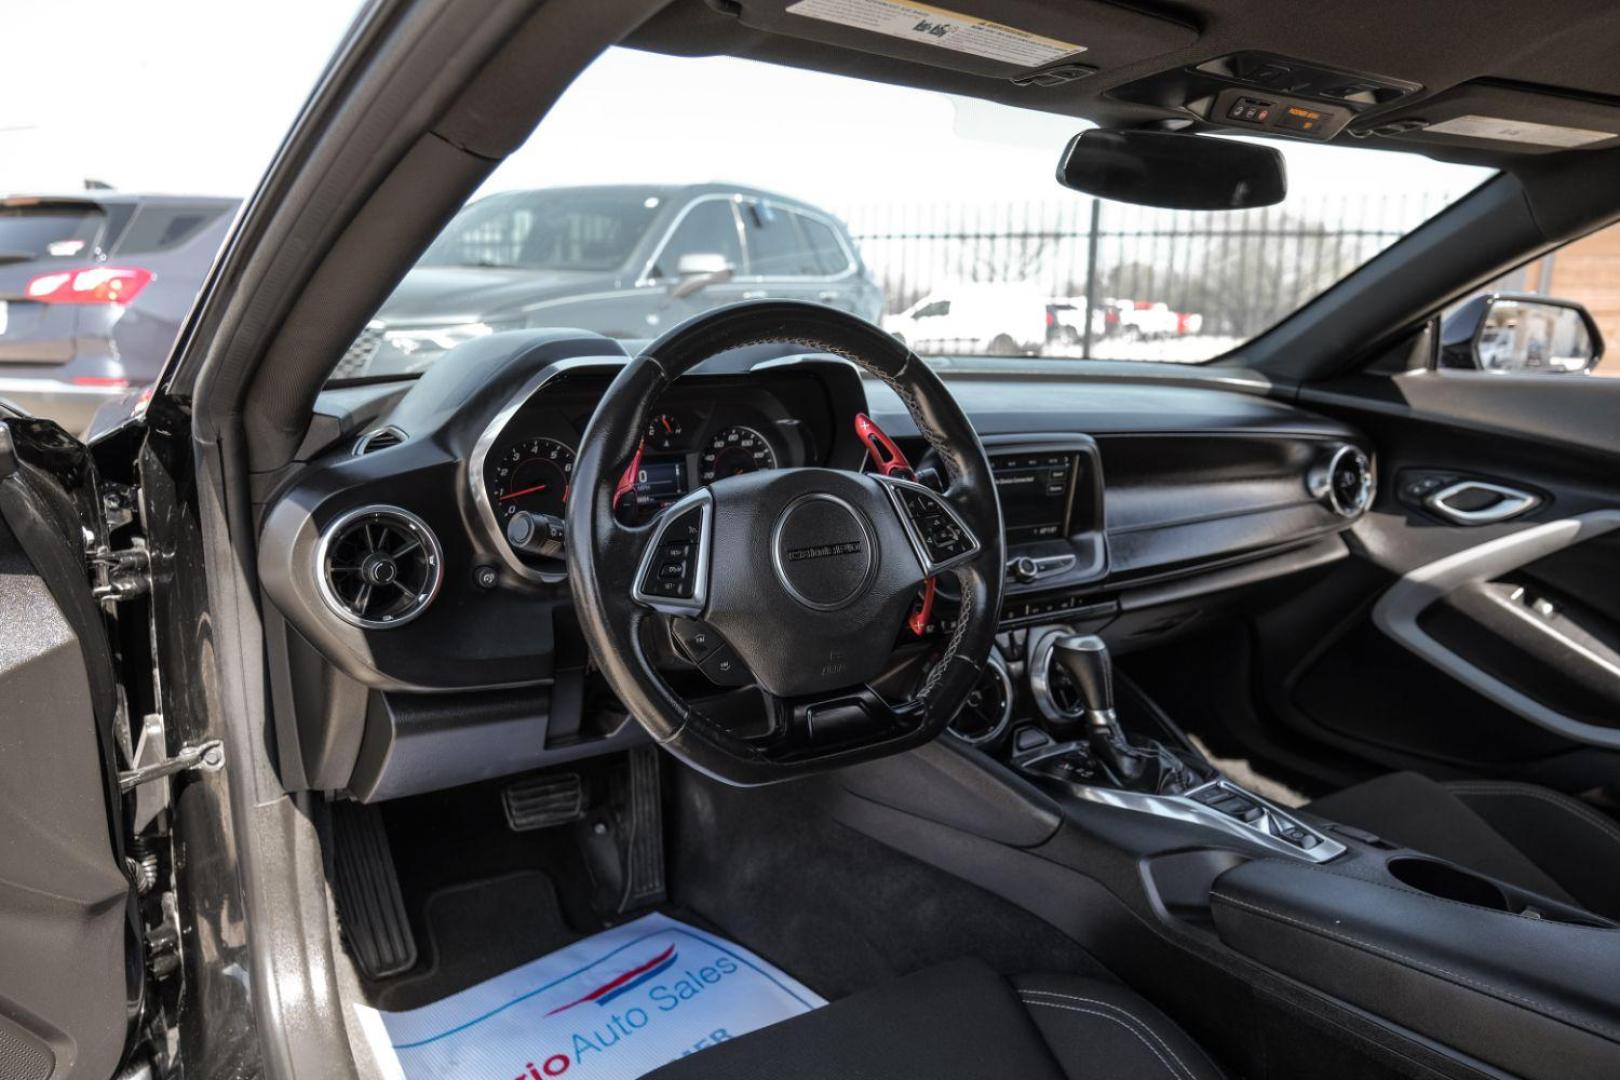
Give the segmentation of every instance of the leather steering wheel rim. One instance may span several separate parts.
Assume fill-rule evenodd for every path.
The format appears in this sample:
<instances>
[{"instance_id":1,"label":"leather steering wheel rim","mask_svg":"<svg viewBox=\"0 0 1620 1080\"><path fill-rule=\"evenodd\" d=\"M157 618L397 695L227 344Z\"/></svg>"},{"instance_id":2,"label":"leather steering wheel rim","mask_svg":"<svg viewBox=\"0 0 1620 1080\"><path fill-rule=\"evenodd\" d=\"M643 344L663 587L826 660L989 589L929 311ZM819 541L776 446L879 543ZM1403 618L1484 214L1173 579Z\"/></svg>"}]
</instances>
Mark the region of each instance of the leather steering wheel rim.
<instances>
[{"instance_id":1,"label":"leather steering wheel rim","mask_svg":"<svg viewBox=\"0 0 1620 1080\"><path fill-rule=\"evenodd\" d=\"M627 364L609 386L584 433L572 477L574 493L565 513L570 579L579 622L595 662L613 691L653 738L687 764L735 786L767 783L911 749L942 734L978 679L993 642L1000 606L1005 557L999 505L988 459L972 425L938 376L902 343L854 315L818 304L770 299L738 303L706 312L668 331ZM962 600L957 626L916 697L869 738L832 744L824 750L765 746L727 731L673 692L650 660L641 635L647 619L661 617L631 595L645 570L643 559L657 529L683 501L642 526L625 526L614 514L614 492L619 478L634 456L657 399L675 379L705 359L729 349L770 342L794 343L845 358L894 389L943 465L948 485L940 498L976 543L974 554L950 562ZM838 485L853 499L884 486L876 477L831 470L779 470L766 482L787 483L787 473L801 486ZM914 565L901 568L902 556L873 554L873 562L886 558L896 572L929 565L913 531ZM907 516L900 499L892 495L896 522ZM866 518L874 521L879 514L868 500Z\"/></svg>"}]
</instances>

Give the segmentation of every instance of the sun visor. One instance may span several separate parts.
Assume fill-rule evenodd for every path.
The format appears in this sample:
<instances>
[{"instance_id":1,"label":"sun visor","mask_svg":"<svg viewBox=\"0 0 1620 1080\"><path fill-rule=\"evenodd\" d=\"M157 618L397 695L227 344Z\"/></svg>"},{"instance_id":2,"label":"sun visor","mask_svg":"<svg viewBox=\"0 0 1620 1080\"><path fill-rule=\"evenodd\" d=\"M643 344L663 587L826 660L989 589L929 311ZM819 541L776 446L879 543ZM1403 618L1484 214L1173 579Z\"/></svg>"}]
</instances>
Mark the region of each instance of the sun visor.
<instances>
[{"instance_id":1,"label":"sun visor","mask_svg":"<svg viewBox=\"0 0 1620 1080\"><path fill-rule=\"evenodd\" d=\"M1461 85L1414 104L1383 113L1351 126L1351 134L1369 139L1481 150L1496 153L1543 154L1575 149L1605 149L1620 145L1620 106L1598 100L1565 96L1486 81L1477 81Z\"/></svg>"},{"instance_id":2,"label":"sun visor","mask_svg":"<svg viewBox=\"0 0 1620 1080\"><path fill-rule=\"evenodd\" d=\"M1190 46L1200 35L1190 26L1091 0L947 0L941 7L907 0L743 0L733 9L742 25L766 32L987 77L1050 84L1144 60Z\"/></svg>"}]
</instances>

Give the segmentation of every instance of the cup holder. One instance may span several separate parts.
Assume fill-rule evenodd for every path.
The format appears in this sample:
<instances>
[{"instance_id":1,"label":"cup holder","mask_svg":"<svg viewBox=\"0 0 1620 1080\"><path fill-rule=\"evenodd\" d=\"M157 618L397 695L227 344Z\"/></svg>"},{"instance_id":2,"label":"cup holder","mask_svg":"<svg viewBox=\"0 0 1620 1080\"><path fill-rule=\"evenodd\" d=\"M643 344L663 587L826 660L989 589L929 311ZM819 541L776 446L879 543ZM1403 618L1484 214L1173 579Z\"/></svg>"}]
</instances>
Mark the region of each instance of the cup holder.
<instances>
[{"instance_id":1,"label":"cup holder","mask_svg":"<svg viewBox=\"0 0 1620 1080\"><path fill-rule=\"evenodd\" d=\"M1491 881L1449 864L1421 857L1400 857L1388 861L1387 868L1392 875L1407 886L1436 897L1491 909L1508 912L1513 910L1505 893Z\"/></svg>"}]
</instances>

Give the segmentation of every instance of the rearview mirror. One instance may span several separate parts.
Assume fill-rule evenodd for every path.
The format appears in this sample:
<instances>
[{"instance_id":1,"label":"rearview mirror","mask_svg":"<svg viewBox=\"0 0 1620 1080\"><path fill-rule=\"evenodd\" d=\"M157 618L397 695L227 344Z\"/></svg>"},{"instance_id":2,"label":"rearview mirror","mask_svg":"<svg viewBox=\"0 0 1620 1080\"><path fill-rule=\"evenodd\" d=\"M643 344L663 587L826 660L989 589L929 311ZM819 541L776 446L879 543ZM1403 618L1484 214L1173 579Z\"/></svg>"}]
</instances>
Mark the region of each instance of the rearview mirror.
<instances>
[{"instance_id":1,"label":"rearview mirror","mask_svg":"<svg viewBox=\"0 0 1620 1080\"><path fill-rule=\"evenodd\" d=\"M1096 129L1079 133L1066 147L1057 171L1057 180L1068 188L1100 198L1171 209L1200 210L1242 210L1281 203L1287 192L1284 157L1272 147L1204 136L1160 131L1116 131Z\"/></svg>"},{"instance_id":2,"label":"rearview mirror","mask_svg":"<svg viewBox=\"0 0 1620 1080\"><path fill-rule=\"evenodd\" d=\"M717 253L689 253L679 257L676 268L676 280L671 289L671 299L681 299L694 294L711 285L724 283L733 277L735 268L725 256Z\"/></svg>"},{"instance_id":3,"label":"rearview mirror","mask_svg":"<svg viewBox=\"0 0 1620 1080\"><path fill-rule=\"evenodd\" d=\"M1518 373L1579 374L1592 370L1602 358L1604 345L1601 333L1589 311L1579 303L1541 296L1491 293L1468 300L1444 321L1441 332L1440 363L1442 367Z\"/></svg>"}]
</instances>

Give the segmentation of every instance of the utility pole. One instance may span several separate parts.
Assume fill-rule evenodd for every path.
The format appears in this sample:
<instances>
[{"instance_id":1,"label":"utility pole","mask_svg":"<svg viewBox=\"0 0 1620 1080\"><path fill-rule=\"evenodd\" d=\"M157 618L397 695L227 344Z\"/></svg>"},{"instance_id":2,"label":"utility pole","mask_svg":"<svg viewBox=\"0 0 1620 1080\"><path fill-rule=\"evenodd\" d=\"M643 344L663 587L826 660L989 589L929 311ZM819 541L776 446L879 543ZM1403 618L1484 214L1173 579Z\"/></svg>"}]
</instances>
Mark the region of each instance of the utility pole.
<instances>
[{"instance_id":1,"label":"utility pole","mask_svg":"<svg viewBox=\"0 0 1620 1080\"><path fill-rule=\"evenodd\" d=\"M1101 201L1094 198L1091 205L1087 263L1086 294L1084 317L1082 359L1090 359L1092 354L1093 334L1093 313L1097 305L1097 270L1100 233Z\"/></svg>"}]
</instances>

